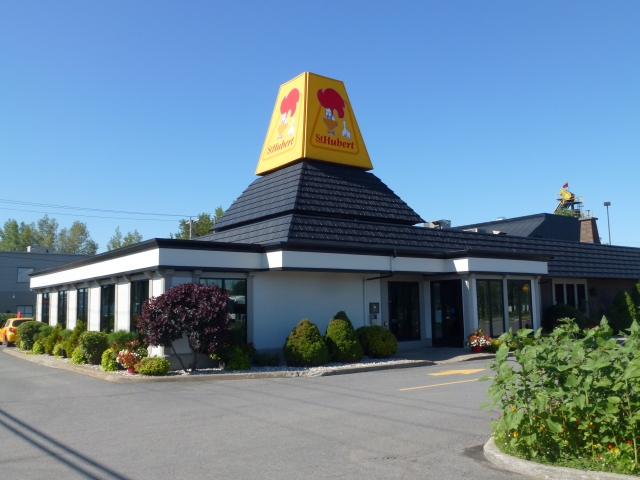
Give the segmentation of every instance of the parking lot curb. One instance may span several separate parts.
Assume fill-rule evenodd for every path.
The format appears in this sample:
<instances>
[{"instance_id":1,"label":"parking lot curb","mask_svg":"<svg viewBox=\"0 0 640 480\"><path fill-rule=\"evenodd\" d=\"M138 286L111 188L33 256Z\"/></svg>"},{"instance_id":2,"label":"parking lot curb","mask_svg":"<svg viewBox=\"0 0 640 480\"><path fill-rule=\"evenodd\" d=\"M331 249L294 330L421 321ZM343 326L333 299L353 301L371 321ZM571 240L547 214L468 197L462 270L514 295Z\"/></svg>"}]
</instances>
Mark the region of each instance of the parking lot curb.
<instances>
[{"instance_id":1,"label":"parking lot curb","mask_svg":"<svg viewBox=\"0 0 640 480\"><path fill-rule=\"evenodd\" d=\"M76 365L61 361L51 356L27 354L16 348L4 348L3 352L17 358L49 367L73 372L103 380L121 384L136 383L163 382L221 381L250 379L289 378L304 377L323 377L397 369L402 369L437 365L494 358L494 354L483 354L465 355L442 361L420 360L412 360L405 363L370 365L366 365L347 368L339 368L319 372L301 371L266 372L255 372L172 376L162 377L156 377L133 375L129 376L111 372L107 372L85 365Z\"/></svg>"},{"instance_id":2,"label":"parking lot curb","mask_svg":"<svg viewBox=\"0 0 640 480\"><path fill-rule=\"evenodd\" d=\"M495 444L493 437L491 437L484 446L484 454L488 461L501 468L512 472L536 478L567 480L621 480L625 479L638 478L637 476L632 476L605 472L587 471L563 467L556 467L542 464L514 457L501 452Z\"/></svg>"}]
</instances>

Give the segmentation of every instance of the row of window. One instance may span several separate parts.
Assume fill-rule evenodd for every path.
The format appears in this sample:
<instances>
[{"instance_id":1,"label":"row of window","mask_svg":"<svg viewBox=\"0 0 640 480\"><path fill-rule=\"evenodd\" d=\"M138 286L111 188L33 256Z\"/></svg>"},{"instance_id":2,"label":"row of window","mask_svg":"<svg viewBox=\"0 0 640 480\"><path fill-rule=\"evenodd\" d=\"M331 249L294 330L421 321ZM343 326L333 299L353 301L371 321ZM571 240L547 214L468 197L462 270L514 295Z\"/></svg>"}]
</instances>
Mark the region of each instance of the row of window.
<instances>
[{"instance_id":1,"label":"row of window","mask_svg":"<svg viewBox=\"0 0 640 480\"><path fill-rule=\"evenodd\" d=\"M246 319L247 314L246 301L246 291L247 287L245 279L201 279L199 283L207 285L215 285L228 293L227 306L231 323L231 328L234 333L235 338L241 339L246 342L247 338ZM100 286L100 331L113 332L115 327L115 284ZM144 302L149 299L149 280L131 281L130 288L130 331L137 331L138 319L142 312ZM77 319L86 323L88 319L88 288L77 289ZM58 291L58 322L64 329L67 325L67 290ZM42 322L50 324L50 294L45 292L42 296Z\"/></svg>"},{"instance_id":2,"label":"row of window","mask_svg":"<svg viewBox=\"0 0 640 480\"><path fill-rule=\"evenodd\" d=\"M504 310L503 280L476 280L477 292L478 326L492 337L496 337L505 332L505 328L511 328L513 333L522 328L532 328L532 307L531 280L507 280L508 327L506 327L507 320Z\"/></svg>"}]
</instances>

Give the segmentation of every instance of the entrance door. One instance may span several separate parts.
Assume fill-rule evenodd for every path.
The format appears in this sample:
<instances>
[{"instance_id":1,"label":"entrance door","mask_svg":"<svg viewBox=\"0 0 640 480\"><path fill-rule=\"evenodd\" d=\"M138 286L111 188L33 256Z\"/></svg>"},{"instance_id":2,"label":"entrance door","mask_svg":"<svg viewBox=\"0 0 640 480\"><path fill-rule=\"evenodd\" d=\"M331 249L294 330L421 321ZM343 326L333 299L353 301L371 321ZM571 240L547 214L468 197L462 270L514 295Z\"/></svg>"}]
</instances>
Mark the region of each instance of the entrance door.
<instances>
[{"instance_id":1,"label":"entrance door","mask_svg":"<svg viewBox=\"0 0 640 480\"><path fill-rule=\"evenodd\" d=\"M464 346L464 334L462 300L462 285L460 280L431 281L431 314L432 324L433 346L438 347L453 347L460 348Z\"/></svg>"},{"instance_id":2,"label":"entrance door","mask_svg":"<svg viewBox=\"0 0 640 480\"><path fill-rule=\"evenodd\" d=\"M420 323L419 300L419 286L418 282L388 282L389 302L390 331L395 335L398 341L420 340Z\"/></svg>"}]
</instances>

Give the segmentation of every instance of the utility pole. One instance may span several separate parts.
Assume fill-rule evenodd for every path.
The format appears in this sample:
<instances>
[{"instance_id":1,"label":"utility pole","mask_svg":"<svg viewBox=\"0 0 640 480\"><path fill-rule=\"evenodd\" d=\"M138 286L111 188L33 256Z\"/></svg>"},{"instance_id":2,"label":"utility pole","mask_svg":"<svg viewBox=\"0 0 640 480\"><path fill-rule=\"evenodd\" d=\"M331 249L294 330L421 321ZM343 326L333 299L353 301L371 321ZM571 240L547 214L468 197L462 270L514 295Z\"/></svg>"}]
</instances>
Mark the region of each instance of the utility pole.
<instances>
[{"instance_id":1,"label":"utility pole","mask_svg":"<svg viewBox=\"0 0 640 480\"><path fill-rule=\"evenodd\" d=\"M611 204L611 202L607 202L609 201L603 203L607 210L607 215L608 231L609 241L609 245L611 245L610 227L609 214L609 207Z\"/></svg>"}]
</instances>

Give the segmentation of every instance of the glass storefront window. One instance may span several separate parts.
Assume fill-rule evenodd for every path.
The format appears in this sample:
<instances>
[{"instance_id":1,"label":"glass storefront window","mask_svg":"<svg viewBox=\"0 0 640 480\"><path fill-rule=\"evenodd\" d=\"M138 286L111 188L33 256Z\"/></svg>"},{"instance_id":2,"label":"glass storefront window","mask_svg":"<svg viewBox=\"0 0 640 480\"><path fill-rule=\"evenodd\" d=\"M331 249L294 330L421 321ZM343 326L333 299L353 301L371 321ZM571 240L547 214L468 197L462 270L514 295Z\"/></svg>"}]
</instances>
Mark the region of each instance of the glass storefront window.
<instances>
[{"instance_id":1,"label":"glass storefront window","mask_svg":"<svg viewBox=\"0 0 640 480\"><path fill-rule=\"evenodd\" d=\"M137 326L139 317L141 313L144 302L149 299L149 280L142 280L140 281L135 281L131 282L130 312L130 331L137 332Z\"/></svg>"},{"instance_id":2,"label":"glass storefront window","mask_svg":"<svg viewBox=\"0 0 640 480\"><path fill-rule=\"evenodd\" d=\"M77 290L77 320L82 322L87 326L88 310L88 288L81 288Z\"/></svg>"},{"instance_id":3,"label":"glass storefront window","mask_svg":"<svg viewBox=\"0 0 640 480\"><path fill-rule=\"evenodd\" d=\"M532 311L531 282L528 280L507 280L508 299L509 319L509 326L514 334L521 328L532 328Z\"/></svg>"},{"instance_id":4,"label":"glass storefront window","mask_svg":"<svg viewBox=\"0 0 640 480\"><path fill-rule=\"evenodd\" d=\"M66 329L67 323L67 290L58 292L58 324L64 329Z\"/></svg>"},{"instance_id":5,"label":"glass storefront window","mask_svg":"<svg viewBox=\"0 0 640 480\"><path fill-rule=\"evenodd\" d=\"M476 280L479 328L492 337L500 336L504 331L503 295L502 280L481 280Z\"/></svg>"},{"instance_id":6,"label":"glass storefront window","mask_svg":"<svg viewBox=\"0 0 640 480\"><path fill-rule=\"evenodd\" d=\"M48 293L43 293L42 296L42 317L41 321L44 323L49 324L50 322L49 308L50 306L50 294Z\"/></svg>"},{"instance_id":7,"label":"glass storefront window","mask_svg":"<svg viewBox=\"0 0 640 480\"><path fill-rule=\"evenodd\" d=\"M114 331L115 315L115 285L103 285L101 288L101 301L100 324L100 331L110 333Z\"/></svg>"},{"instance_id":8,"label":"glass storefront window","mask_svg":"<svg viewBox=\"0 0 640 480\"><path fill-rule=\"evenodd\" d=\"M247 310L246 301L247 283L246 279L203 278L201 278L199 283L209 286L215 285L228 293L227 307L230 319L230 327L234 338L247 342Z\"/></svg>"}]
</instances>

